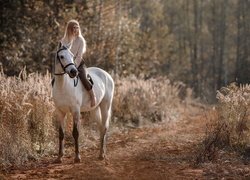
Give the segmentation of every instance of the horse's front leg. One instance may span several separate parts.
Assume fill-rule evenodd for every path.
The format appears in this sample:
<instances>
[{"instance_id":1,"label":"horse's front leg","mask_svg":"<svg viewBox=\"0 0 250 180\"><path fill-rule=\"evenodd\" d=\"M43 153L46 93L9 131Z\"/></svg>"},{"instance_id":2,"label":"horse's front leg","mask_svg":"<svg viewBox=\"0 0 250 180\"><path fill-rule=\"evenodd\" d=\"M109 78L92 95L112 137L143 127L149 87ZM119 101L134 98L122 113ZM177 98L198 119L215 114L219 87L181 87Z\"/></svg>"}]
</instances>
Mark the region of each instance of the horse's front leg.
<instances>
[{"instance_id":1,"label":"horse's front leg","mask_svg":"<svg viewBox=\"0 0 250 180\"><path fill-rule=\"evenodd\" d=\"M74 161L75 163L79 163L81 159L80 157L79 148L79 138L80 122L80 112L77 112L73 113L73 129L72 134L74 138L75 142L75 157Z\"/></svg>"},{"instance_id":2,"label":"horse's front leg","mask_svg":"<svg viewBox=\"0 0 250 180\"><path fill-rule=\"evenodd\" d=\"M62 158L64 154L64 131L65 121L64 121L66 113L60 112L62 111L57 111L56 114L56 118L59 125L58 127L59 135L59 150L58 157L55 162L57 163L61 163L62 162Z\"/></svg>"}]
</instances>

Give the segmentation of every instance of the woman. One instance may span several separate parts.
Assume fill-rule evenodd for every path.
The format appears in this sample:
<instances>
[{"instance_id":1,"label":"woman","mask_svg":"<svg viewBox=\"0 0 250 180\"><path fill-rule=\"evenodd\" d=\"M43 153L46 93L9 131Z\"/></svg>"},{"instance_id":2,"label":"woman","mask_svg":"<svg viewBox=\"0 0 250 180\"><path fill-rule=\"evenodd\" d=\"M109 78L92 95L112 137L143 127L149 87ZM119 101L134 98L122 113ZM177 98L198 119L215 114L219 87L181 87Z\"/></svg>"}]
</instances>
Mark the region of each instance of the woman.
<instances>
[{"instance_id":1,"label":"woman","mask_svg":"<svg viewBox=\"0 0 250 180\"><path fill-rule=\"evenodd\" d=\"M63 45L70 45L70 49L71 51L74 55L74 60L79 72L79 76L84 86L89 93L91 98L91 107L95 106L96 102L96 98L94 93L92 89L92 85L88 79L87 78L86 68L85 63L82 57L83 55L86 51L86 42L81 33L79 22L75 20L69 20L66 27L64 36L61 41Z\"/></svg>"}]
</instances>

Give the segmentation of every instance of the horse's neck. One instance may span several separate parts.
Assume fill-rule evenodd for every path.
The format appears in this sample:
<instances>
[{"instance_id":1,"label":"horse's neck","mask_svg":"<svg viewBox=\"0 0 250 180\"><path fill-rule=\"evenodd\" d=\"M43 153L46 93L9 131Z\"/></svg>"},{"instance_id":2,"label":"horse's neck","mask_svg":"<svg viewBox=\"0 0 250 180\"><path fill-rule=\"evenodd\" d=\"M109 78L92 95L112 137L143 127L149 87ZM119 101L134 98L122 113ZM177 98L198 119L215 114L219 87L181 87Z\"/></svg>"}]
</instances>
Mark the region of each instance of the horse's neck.
<instances>
[{"instance_id":1,"label":"horse's neck","mask_svg":"<svg viewBox=\"0 0 250 180\"><path fill-rule=\"evenodd\" d=\"M62 74L60 75L55 75L55 85L59 87L63 87L65 85L65 81L67 77L64 76L67 74L63 74L63 71L60 65L59 64L58 62L55 66L55 67L54 71L55 69L55 74Z\"/></svg>"},{"instance_id":2,"label":"horse's neck","mask_svg":"<svg viewBox=\"0 0 250 180\"><path fill-rule=\"evenodd\" d=\"M55 86L59 88L63 88L63 87L67 86L68 81L67 83L68 80L66 76L66 74L62 75L59 75L55 76Z\"/></svg>"},{"instance_id":3,"label":"horse's neck","mask_svg":"<svg viewBox=\"0 0 250 180\"><path fill-rule=\"evenodd\" d=\"M54 72L57 74L63 73L63 70L59 63L55 65L55 67Z\"/></svg>"},{"instance_id":4,"label":"horse's neck","mask_svg":"<svg viewBox=\"0 0 250 180\"><path fill-rule=\"evenodd\" d=\"M76 81L78 81L78 80L70 78L67 74L63 74L65 75L60 75L55 77L55 87L58 89L60 89L60 91L66 91L70 93L71 93L72 89L73 87L73 89L77 87L74 87L76 83L80 83Z\"/></svg>"}]
</instances>

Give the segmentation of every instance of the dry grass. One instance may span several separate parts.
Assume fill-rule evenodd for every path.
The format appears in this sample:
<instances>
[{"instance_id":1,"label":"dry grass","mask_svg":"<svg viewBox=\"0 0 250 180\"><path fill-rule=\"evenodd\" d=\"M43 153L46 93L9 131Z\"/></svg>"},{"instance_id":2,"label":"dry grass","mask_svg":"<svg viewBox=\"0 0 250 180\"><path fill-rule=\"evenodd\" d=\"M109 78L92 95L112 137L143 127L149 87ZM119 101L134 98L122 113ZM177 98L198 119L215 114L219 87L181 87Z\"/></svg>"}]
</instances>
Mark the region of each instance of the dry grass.
<instances>
[{"instance_id":1,"label":"dry grass","mask_svg":"<svg viewBox=\"0 0 250 180\"><path fill-rule=\"evenodd\" d=\"M28 77L24 71L19 77L6 77L2 74L0 74L0 163L1 167L6 167L12 164L16 164L19 165L31 158L36 158L37 155L46 153L54 147L53 137L55 133L54 132L53 124L51 119L54 107L51 100L50 79L50 75L43 76L38 74L30 74Z\"/></svg>"},{"instance_id":2,"label":"dry grass","mask_svg":"<svg viewBox=\"0 0 250 180\"><path fill-rule=\"evenodd\" d=\"M218 156L219 150L228 149L243 153L247 150L250 143L250 133L249 129L250 125L249 113L250 105L250 85L238 87L234 84L232 84L227 87L222 88L221 90L217 92L217 98L219 102L216 109L208 114L207 118L208 123L209 121L205 138L199 150L199 154L197 157L197 163L203 162L207 160L215 160Z\"/></svg>"},{"instance_id":3,"label":"dry grass","mask_svg":"<svg viewBox=\"0 0 250 180\"><path fill-rule=\"evenodd\" d=\"M169 80L165 77L154 78L146 80L140 79L133 77L128 77L126 78L121 78L116 80L116 88L113 109L113 114L115 123L120 123L124 124L128 123L134 126L139 126L149 121L154 122L166 120L175 120L179 118L180 113L178 108L181 101L179 97L179 93L183 86L181 83L171 84Z\"/></svg>"},{"instance_id":4,"label":"dry grass","mask_svg":"<svg viewBox=\"0 0 250 180\"><path fill-rule=\"evenodd\" d=\"M11 165L20 165L30 159L34 159L45 154L57 152L57 134L53 119L54 106L51 97L51 78L49 73L44 76L36 73L27 75L25 69L18 77L5 77L4 74L0 74L0 169L5 168ZM144 80L132 77L120 78L115 79L116 85L113 107L113 113L112 124L124 126L125 125L136 127L146 123L158 122L165 120L176 120L181 117L178 109L181 101L179 97L180 90L184 86L180 84L171 84L167 78L159 77L161 78ZM98 133L95 124L88 120L88 115L82 122L84 128L81 132L80 136L81 144L86 147L98 145ZM67 116L66 141L66 146L73 146L71 134L72 123L71 116Z\"/></svg>"}]
</instances>

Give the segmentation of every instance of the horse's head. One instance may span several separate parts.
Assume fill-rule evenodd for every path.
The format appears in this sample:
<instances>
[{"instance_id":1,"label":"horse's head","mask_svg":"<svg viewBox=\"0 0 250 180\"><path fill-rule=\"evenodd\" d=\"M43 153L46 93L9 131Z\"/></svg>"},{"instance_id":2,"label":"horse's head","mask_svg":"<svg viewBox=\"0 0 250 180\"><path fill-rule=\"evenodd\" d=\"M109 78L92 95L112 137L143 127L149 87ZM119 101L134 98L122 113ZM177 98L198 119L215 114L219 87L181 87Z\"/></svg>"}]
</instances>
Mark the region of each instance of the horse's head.
<instances>
[{"instance_id":1,"label":"horse's head","mask_svg":"<svg viewBox=\"0 0 250 180\"><path fill-rule=\"evenodd\" d=\"M68 47L63 45L60 42L60 46L59 49L56 54L56 61L55 65L58 66L60 63L60 65L62 69L63 73L55 73L55 75L58 75L66 73L72 78L76 77L78 75L78 71L76 67L73 59L74 55L71 52Z\"/></svg>"}]
</instances>

